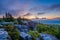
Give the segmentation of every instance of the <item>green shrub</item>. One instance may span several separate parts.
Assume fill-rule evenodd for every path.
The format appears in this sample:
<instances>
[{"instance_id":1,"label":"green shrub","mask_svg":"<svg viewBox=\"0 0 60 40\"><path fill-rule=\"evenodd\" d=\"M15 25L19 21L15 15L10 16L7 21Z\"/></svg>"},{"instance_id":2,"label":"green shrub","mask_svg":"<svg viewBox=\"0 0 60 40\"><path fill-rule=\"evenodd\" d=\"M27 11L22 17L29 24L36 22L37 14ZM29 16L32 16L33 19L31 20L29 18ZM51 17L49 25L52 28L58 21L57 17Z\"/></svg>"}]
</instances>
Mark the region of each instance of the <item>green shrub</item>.
<instances>
[{"instance_id":1,"label":"green shrub","mask_svg":"<svg viewBox=\"0 0 60 40\"><path fill-rule=\"evenodd\" d=\"M33 40L36 40L37 37L39 37L39 33L36 31L30 31L27 33L33 37Z\"/></svg>"}]
</instances>

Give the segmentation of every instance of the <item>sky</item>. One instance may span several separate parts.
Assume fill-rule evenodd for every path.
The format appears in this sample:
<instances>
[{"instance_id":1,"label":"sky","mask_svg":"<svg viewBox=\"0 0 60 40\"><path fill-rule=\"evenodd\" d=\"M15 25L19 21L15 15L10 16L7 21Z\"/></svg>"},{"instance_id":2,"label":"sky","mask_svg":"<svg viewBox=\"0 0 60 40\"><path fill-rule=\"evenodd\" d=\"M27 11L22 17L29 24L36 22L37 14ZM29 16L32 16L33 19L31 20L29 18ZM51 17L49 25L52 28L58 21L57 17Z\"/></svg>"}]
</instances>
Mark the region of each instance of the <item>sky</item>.
<instances>
[{"instance_id":1,"label":"sky","mask_svg":"<svg viewBox=\"0 0 60 40\"><path fill-rule=\"evenodd\" d=\"M30 19L38 17L39 18L46 18L50 19L60 17L60 0L0 0L0 18L4 15L5 15L6 12L8 12L14 16L16 18L20 16L23 17Z\"/></svg>"}]
</instances>

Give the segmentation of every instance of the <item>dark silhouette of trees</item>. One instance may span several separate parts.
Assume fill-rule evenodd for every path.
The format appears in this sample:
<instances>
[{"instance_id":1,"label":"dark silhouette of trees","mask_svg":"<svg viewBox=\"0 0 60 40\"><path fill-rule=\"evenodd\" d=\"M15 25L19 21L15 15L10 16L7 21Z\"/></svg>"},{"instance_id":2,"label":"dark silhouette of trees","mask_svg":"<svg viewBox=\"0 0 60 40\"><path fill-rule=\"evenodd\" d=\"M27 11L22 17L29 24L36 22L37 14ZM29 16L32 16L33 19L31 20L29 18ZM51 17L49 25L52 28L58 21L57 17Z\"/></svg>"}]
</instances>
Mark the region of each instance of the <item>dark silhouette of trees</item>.
<instances>
[{"instance_id":1,"label":"dark silhouette of trees","mask_svg":"<svg viewBox=\"0 0 60 40\"><path fill-rule=\"evenodd\" d=\"M18 17L17 20L18 25L19 24L23 24L21 20L21 17Z\"/></svg>"},{"instance_id":2,"label":"dark silhouette of trees","mask_svg":"<svg viewBox=\"0 0 60 40\"><path fill-rule=\"evenodd\" d=\"M6 13L4 17L3 15L3 20L7 22L14 21L14 19L10 13Z\"/></svg>"}]
</instances>

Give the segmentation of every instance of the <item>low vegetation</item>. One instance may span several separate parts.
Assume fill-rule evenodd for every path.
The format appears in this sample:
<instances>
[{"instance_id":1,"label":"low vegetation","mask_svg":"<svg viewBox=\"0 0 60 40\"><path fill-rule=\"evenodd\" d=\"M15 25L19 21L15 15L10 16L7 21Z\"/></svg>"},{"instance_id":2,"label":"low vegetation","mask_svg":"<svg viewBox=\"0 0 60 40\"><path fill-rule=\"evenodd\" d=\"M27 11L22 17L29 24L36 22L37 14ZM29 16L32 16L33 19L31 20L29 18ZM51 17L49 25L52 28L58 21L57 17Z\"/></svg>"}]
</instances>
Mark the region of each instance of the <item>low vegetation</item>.
<instances>
[{"instance_id":1,"label":"low vegetation","mask_svg":"<svg viewBox=\"0 0 60 40\"><path fill-rule=\"evenodd\" d=\"M11 40L19 40L20 38L20 34L17 29L12 26L14 25L3 25L3 27L8 33L11 38Z\"/></svg>"},{"instance_id":2,"label":"low vegetation","mask_svg":"<svg viewBox=\"0 0 60 40\"><path fill-rule=\"evenodd\" d=\"M31 35L33 40L37 40L35 39L39 37L39 33L36 31L29 31L28 34Z\"/></svg>"},{"instance_id":3,"label":"low vegetation","mask_svg":"<svg viewBox=\"0 0 60 40\"><path fill-rule=\"evenodd\" d=\"M31 27L32 31L29 31L28 34L32 36L33 40L36 40L37 37L39 37L39 33L45 33L50 34L56 36L59 40L60 38L60 25L51 25L41 24L37 24L36 31L37 32L33 31L33 27L32 29ZM19 35L20 37L20 34L16 28L14 28L12 24L8 24L10 25L3 25L3 28L7 31L11 38L11 40L20 40ZM0 19L0 22L16 22L18 24L22 25L23 24L21 20L28 20L26 19L22 19L20 18L14 19L11 14L7 13L9 14L4 15L6 16L2 18L4 19Z\"/></svg>"},{"instance_id":4,"label":"low vegetation","mask_svg":"<svg viewBox=\"0 0 60 40\"><path fill-rule=\"evenodd\" d=\"M37 31L40 33L45 33L50 34L56 36L59 40L60 38L60 25L49 25L41 24L37 24Z\"/></svg>"}]
</instances>

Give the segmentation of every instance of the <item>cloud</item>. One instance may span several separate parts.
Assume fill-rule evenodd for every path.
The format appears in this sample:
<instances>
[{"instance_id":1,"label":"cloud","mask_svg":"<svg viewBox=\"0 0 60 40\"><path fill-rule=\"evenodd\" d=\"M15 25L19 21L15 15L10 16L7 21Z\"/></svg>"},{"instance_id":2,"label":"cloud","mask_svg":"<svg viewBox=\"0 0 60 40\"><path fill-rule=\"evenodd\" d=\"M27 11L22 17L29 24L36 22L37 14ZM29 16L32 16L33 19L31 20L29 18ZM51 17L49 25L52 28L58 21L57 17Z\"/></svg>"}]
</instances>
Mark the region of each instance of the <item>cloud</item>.
<instances>
[{"instance_id":1,"label":"cloud","mask_svg":"<svg viewBox=\"0 0 60 40\"><path fill-rule=\"evenodd\" d=\"M54 4L52 5L53 4L49 5L45 6L47 5L41 5L35 6L29 9L31 10L28 10L32 12L39 11L41 12L41 11L45 12L49 12L50 10L50 12L56 10L56 11L60 10L60 4Z\"/></svg>"},{"instance_id":2,"label":"cloud","mask_svg":"<svg viewBox=\"0 0 60 40\"><path fill-rule=\"evenodd\" d=\"M37 15L42 15L46 13L43 12L41 13L37 13Z\"/></svg>"},{"instance_id":3,"label":"cloud","mask_svg":"<svg viewBox=\"0 0 60 40\"><path fill-rule=\"evenodd\" d=\"M21 16L19 15L23 14L24 10L9 10L9 14L10 13L14 16Z\"/></svg>"},{"instance_id":4,"label":"cloud","mask_svg":"<svg viewBox=\"0 0 60 40\"><path fill-rule=\"evenodd\" d=\"M27 8L28 8L30 1L26 1L16 0L1 0L3 1L0 0L1 7L0 8L0 14L4 14L2 13L6 14L4 13L8 11L9 12L14 16L20 16L20 15L25 13Z\"/></svg>"},{"instance_id":5,"label":"cloud","mask_svg":"<svg viewBox=\"0 0 60 40\"><path fill-rule=\"evenodd\" d=\"M28 13L24 15L22 16L31 16L33 14L30 13Z\"/></svg>"},{"instance_id":6,"label":"cloud","mask_svg":"<svg viewBox=\"0 0 60 40\"><path fill-rule=\"evenodd\" d=\"M42 15L46 13L44 12L56 10L60 10L60 4L55 4L50 6L50 3L48 8L48 5L43 4L45 5L41 5L37 2L39 1L31 0L0 0L0 15L2 15L6 13L8 11L9 12L14 16L20 16L22 13L24 15L25 13L25 17L26 16L30 15L29 16L32 14L29 14L30 12L34 14L35 16L36 14L35 13L37 12L41 12L40 13L36 13L38 14L36 15ZM26 15L26 13L27 13L27 14Z\"/></svg>"},{"instance_id":7,"label":"cloud","mask_svg":"<svg viewBox=\"0 0 60 40\"><path fill-rule=\"evenodd\" d=\"M35 6L33 7L28 11L34 11L32 12L37 11L45 11L47 8L47 6L37 5L39 6Z\"/></svg>"},{"instance_id":8,"label":"cloud","mask_svg":"<svg viewBox=\"0 0 60 40\"><path fill-rule=\"evenodd\" d=\"M50 10L60 10L60 4L54 4L50 6L49 9Z\"/></svg>"}]
</instances>

